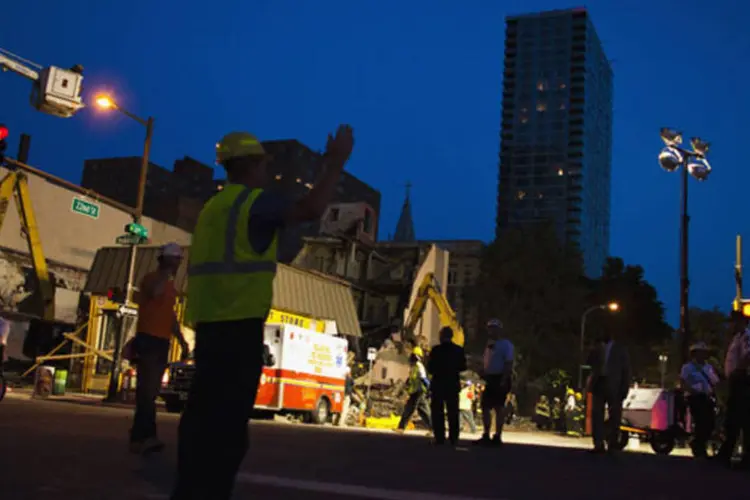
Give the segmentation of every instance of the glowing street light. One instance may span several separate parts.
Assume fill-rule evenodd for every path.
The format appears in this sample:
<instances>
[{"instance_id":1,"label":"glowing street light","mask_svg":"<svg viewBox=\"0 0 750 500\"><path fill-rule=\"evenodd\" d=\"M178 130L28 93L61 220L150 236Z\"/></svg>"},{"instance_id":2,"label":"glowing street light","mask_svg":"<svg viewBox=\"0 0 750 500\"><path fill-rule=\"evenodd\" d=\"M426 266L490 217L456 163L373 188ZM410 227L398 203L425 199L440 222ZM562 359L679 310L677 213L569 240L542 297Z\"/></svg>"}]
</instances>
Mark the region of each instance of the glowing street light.
<instances>
[{"instance_id":1,"label":"glowing street light","mask_svg":"<svg viewBox=\"0 0 750 500\"><path fill-rule=\"evenodd\" d=\"M584 346L585 340L585 333L586 321L589 314L597 310L607 310L613 313L618 312L620 308L619 303L612 301L607 303L593 306L589 308L582 314L580 334L580 361L578 379L578 389L581 390L583 383L583 372L585 360Z\"/></svg>"},{"instance_id":2,"label":"glowing street light","mask_svg":"<svg viewBox=\"0 0 750 500\"><path fill-rule=\"evenodd\" d=\"M660 167L669 172L673 172L682 167L681 198L680 283L680 330L682 338L682 346L681 353L683 362L687 361L689 354L690 331L688 310L689 306L688 247L688 228L689 224L688 207L688 180L690 176L701 182L707 180L712 169L706 157L710 144L697 137L692 138L690 142L691 149L682 148L683 137L681 132L673 129L663 128L659 131L661 138L665 145L658 157Z\"/></svg>"},{"instance_id":3,"label":"glowing street light","mask_svg":"<svg viewBox=\"0 0 750 500\"><path fill-rule=\"evenodd\" d=\"M110 97L106 95L100 95L96 97L95 102L97 106L103 109L110 109L115 107L114 103Z\"/></svg>"},{"instance_id":4,"label":"glowing street light","mask_svg":"<svg viewBox=\"0 0 750 500\"><path fill-rule=\"evenodd\" d=\"M117 104L116 100L107 94L98 94L94 100L96 106L104 110L114 109L142 125L146 128L146 132L140 172L136 207L133 213L133 221L136 225L140 225L143 211L145 192L153 130L154 118L144 119L128 111ZM121 369L121 351L125 334L126 322L123 321L119 332L115 337L112 368L109 384L107 399L112 401L116 400L119 387L119 376ZM134 276L137 248L137 244L133 243L130 247L130 257L127 271L126 296L128 301L132 301Z\"/></svg>"}]
</instances>

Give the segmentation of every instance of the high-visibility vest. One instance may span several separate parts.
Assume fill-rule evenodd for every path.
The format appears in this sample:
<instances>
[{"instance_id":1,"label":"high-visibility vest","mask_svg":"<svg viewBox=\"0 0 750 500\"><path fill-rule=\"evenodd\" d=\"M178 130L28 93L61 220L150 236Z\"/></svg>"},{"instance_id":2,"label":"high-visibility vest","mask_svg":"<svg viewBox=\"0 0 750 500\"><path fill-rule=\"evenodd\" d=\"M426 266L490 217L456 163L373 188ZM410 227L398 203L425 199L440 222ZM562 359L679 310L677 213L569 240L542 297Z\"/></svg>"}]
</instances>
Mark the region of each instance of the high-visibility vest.
<instances>
[{"instance_id":1,"label":"high-visibility vest","mask_svg":"<svg viewBox=\"0 0 750 500\"><path fill-rule=\"evenodd\" d=\"M262 189L252 189L236 184L226 184L224 189L209 200L200 213L193 235L189 256L186 316L191 323L239 320L253 318L265 318L271 307L273 283L276 269L277 249L277 235L263 254L257 253L250 244L248 236L248 224L252 205L261 193Z\"/></svg>"}]
</instances>

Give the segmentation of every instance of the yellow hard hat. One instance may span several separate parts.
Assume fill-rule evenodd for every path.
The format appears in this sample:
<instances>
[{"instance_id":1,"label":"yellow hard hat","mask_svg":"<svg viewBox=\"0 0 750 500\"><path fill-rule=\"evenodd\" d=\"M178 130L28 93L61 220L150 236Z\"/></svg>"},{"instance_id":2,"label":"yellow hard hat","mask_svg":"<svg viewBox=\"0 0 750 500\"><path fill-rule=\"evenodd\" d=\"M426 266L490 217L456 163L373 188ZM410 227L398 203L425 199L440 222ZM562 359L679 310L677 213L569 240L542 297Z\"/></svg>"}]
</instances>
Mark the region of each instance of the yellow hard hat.
<instances>
[{"instance_id":1,"label":"yellow hard hat","mask_svg":"<svg viewBox=\"0 0 750 500\"><path fill-rule=\"evenodd\" d=\"M216 144L216 162L220 164L232 158L247 156L265 156L266 152L257 137L247 132L231 132L223 137L220 142Z\"/></svg>"},{"instance_id":2,"label":"yellow hard hat","mask_svg":"<svg viewBox=\"0 0 750 500\"><path fill-rule=\"evenodd\" d=\"M424 355L424 353L421 347L418 346L414 348L412 352L413 354L419 357L423 357Z\"/></svg>"},{"instance_id":3,"label":"yellow hard hat","mask_svg":"<svg viewBox=\"0 0 750 500\"><path fill-rule=\"evenodd\" d=\"M582 398L582 394L580 392L576 392L575 394L575 398L578 400L581 400Z\"/></svg>"},{"instance_id":4,"label":"yellow hard hat","mask_svg":"<svg viewBox=\"0 0 750 500\"><path fill-rule=\"evenodd\" d=\"M574 394L575 391L571 388L568 388L566 392L567 396L568 395Z\"/></svg>"}]
</instances>

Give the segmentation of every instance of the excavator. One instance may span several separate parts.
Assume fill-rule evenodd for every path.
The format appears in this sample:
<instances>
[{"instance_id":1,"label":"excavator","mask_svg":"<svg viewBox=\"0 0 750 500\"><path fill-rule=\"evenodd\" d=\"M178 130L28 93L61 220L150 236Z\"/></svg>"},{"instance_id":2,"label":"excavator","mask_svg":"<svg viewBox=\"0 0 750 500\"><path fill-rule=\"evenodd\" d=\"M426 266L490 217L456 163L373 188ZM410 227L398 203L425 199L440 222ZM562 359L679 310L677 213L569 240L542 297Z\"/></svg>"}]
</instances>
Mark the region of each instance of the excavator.
<instances>
[{"instance_id":1,"label":"excavator","mask_svg":"<svg viewBox=\"0 0 750 500\"><path fill-rule=\"evenodd\" d=\"M43 251L37 222L31 202L27 176L18 166L18 162L7 159L1 165L9 171L0 182L0 233L4 222L8 207L11 201L15 201L22 232L27 242L42 304L41 318L46 321L54 321L55 317L54 285L51 278Z\"/></svg>"},{"instance_id":2,"label":"excavator","mask_svg":"<svg viewBox=\"0 0 750 500\"><path fill-rule=\"evenodd\" d=\"M428 301L432 301L438 311L441 326L446 327L450 327L453 331L453 343L463 347L465 340L464 331L460 324L454 311L440 289L440 285L434 273L427 273L418 287L416 296L402 330L402 338L408 340L412 340L416 338L415 331L417 324L425 312Z\"/></svg>"}]
</instances>

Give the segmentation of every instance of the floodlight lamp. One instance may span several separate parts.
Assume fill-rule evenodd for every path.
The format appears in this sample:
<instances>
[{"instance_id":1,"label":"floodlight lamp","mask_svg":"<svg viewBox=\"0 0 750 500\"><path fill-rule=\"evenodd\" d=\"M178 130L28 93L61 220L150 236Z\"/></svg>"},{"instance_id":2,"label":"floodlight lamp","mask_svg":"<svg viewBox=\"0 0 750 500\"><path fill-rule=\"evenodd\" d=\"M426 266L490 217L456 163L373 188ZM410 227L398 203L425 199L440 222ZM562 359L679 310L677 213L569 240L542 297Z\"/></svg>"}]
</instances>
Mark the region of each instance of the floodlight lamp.
<instances>
[{"instance_id":1,"label":"floodlight lamp","mask_svg":"<svg viewBox=\"0 0 750 500\"><path fill-rule=\"evenodd\" d=\"M709 149L710 143L704 141L696 137L691 139L691 146L694 152L701 156L705 156Z\"/></svg>"},{"instance_id":2,"label":"floodlight lamp","mask_svg":"<svg viewBox=\"0 0 750 500\"><path fill-rule=\"evenodd\" d=\"M619 305L617 302L611 302L606 305L606 306L611 312L615 312L619 311L620 306Z\"/></svg>"},{"instance_id":3,"label":"floodlight lamp","mask_svg":"<svg viewBox=\"0 0 750 500\"><path fill-rule=\"evenodd\" d=\"M689 174L699 181L705 181L708 177L711 171L711 167L705 159L697 159L694 161L689 163L687 167Z\"/></svg>"},{"instance_id":4,"label":"floodlight lamp","mask_svg":"<svg viewBox=\"0 0 750 500\"><path fill-rule=\"evenodd\" d=\"M672 172L678 169L684 160L682 153L677 149L673 147L665 147L660 153L658 157L659 163L662 168L668 172Z\"/></svg>"},{"instance_id":5,"label":"floodlight lamp","mask_svg":"<svg viewBox=\"0 0 750 500\"><path fill-rule=\"evenodd\" d=\"M662 128L660 132L661 137L667 146L672 146L682 144L682 133L673 129L666 128Z\"/></svg>"}]
</instances>

